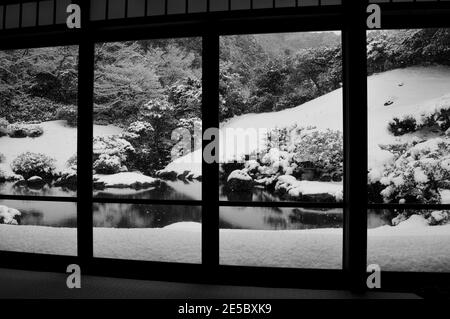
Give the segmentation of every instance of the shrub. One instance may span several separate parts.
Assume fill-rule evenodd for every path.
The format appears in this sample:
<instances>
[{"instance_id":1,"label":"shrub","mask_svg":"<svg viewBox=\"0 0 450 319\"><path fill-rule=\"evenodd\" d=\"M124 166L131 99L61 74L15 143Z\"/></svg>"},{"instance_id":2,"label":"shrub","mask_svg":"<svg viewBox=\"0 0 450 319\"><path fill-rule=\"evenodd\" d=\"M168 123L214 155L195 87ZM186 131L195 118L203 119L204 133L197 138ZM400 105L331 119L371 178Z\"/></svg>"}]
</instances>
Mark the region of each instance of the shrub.
<instances>
[{"instance_id":1,"label":"shrub","mask_svg":"<svg viewBox=\"0 0 450 319\"><path fill-rule=\"evenodd\" d=\"M450 188L449 182L450 178L450 140L445 138L433 138L426 141L418 142L416 141L411 144L406 152L397 154L392 166L387 167L380 182L384 186L380 193L383 198L384 202L394 202L437 203L441 202L440 189L446 189Z\"/></svg>"},{"instance_id":2,"label":"shrub","mask_svg":"<svg viewBox=\"0 0 450 319\"><path fill-rule=\"evenodd\" d=\"M7 135L7 129L9 125L9 122L4 118L0 118L0 137Z\"/></svg>"},{"instance_id":3,"label":"shrub","mask_svg":"<svg viewBox=\"0 0 450 319\"><path fill-rule=\"evenodd\" d=\"M35 137L40 137L43 133L43 131L42 127L36 124L31 124L15 123L8 126L8 135L13 138Z\"/></svg>"},{"instance_id":4,"label":"shrub","mask_svg":"<svg viewBox=\"0 0 450 319\"><path fill-rule=\"evenodd\" d=\"M107 154L101 154L99 158L94 162L93 167L97 174L112 174L119 173L121 169L122 165L121 160L117 155L113 155L111 156Z\"/></svg>"},{"instance_id":5,"label":"shrub","mask_svg":"<svg viewBox=\"0 0 450 319\"><path fill-rule=\"evenodd\" d=\"M72 126L76 126L77 124L77 117L78 115L76 106L72 105L63 105L57 110L56 114L56 118L59 120L66 120L68 125Z\"/></svg>"},{"instance_id":6,"label":"shrub","mask_svg":"<svg viewBox=\"0 0 450 319\"><path fill-rule=\"evenodd\" d=\"M69 168L75 170L77 170L77 153L76 153L73 155L67 160L66 165Z\"/></svg>"},{"instance_id":7,"label":"shrub","mask_svg":"<svg viewBox=\"0 0 450 319\"><path fill-rule=\"evenodd\" d=\"M27 152L19 155L11 164L11 168L15 174L22 175L26 179L34 176L38 176L42 178L49 178L54 175L55 167L55 160L51 158L44 154Z\"/></svg>"},{"instance_id":8,"label":"shrub","mask_svg":"<svg viewBox=\"0 0 450 319\"><path fill-rule=\"evenodd\" d=\"M57 110L63 105L45 98L16 94L13 99L11 105L0 108L0 116L5 118L11 122L15 122L46 121L55 120Z\"/></svg>"},{"instance_id":9,"label":"shrub","mask_svg":"<svg viewBox=\"0 0 450 319\"><path fill-rule=\"evenodd\" d=\"M413 132L414 132L418 129L416 121L417 120L410 116L407 116L402 119L400 119L396 117L391 121L388 124L388 129L393 135L398 136Z\"/></svg>"},{"instance_id":10,"label":"shrub","mask_svg":"<svg viewBox=\"0 0 450 319\"><path fill-rule=\"evenodd\" d=\"M100 155L105 154L112 156L116 155L122 161L126 161L129 155L135 152L135 150L131 144L127 141L119 136L99 136L94 138L93 143L93 148L94 160L98 158Z\"/></svg>"}]
</instances>

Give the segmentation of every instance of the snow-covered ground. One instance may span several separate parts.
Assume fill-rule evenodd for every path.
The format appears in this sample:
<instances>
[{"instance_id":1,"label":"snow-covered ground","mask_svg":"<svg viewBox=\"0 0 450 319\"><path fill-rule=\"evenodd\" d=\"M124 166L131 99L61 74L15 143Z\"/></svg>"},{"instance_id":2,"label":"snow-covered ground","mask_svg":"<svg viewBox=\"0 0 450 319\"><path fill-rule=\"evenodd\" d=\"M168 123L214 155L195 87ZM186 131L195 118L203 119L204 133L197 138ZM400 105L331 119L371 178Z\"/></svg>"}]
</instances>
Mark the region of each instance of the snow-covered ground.
<instances>
[{"instance_id":1,"label":"snow-covered ground","mask_svg":"<svg viewBox=\"0 0 450 319\"><path fill-rule=\"evenodd\" d=\"M36 138L12 138L8 136L4 136L0 138L0 153L4 154L4 159L0 165L0 169L11 175L10 163L19 155L24 152L43 153L57 160L55 164L58 170L62 170L66 168L66 161L77 152L77 128L68 126L62 119L57 121L50 121L39 124L43 129L43 135ZM111 125L106 126L98 125L94 125L94 136L113 135L122 133L122 129Z\"/></svg>"},{"instance_id":2,"label":"snow-covered ground","mask_svg":"<svg viewBox=\"0 0 450 319\"><path fill-rule=\"evenodd\" d=\"M408 114L417 115L436 106L436 102L440 101L445 96L450 94L450 68L445 66L434 66L418 67L420 66L394 70L374 75L368 77L369 166L378 165L378 161L383 159L378 145L394 142L400 139L412 139L411 135L400 137L395 137L387 131L387 123L394 117ZM251 113L237 116L220 124L220 138L219 152L220 162L227 162L263 148L265 140L265 132L278 127L287 127L296 123L300 126L315 126L319 129L343 130L343 104L342 89L338 89L294 108L275 112L255 114ZM192 170L197 174L201 173L201 149L178 159L169 165L165 170L173 170L182 173L186 170ZM391 105L387 106L383 105L388 101L393 101ZM257 129L253 131L247 129Z\"/></svg>"},{"instance_id":3,"label":"snow-covered ground","mask_svg":"<svg viewBox=\"0 0 450 319\"><path fill-rule=\"evenodd\" d=\"M293 230L254 230L220 229L220 259L222 264L309 268L338 269L342 267L342 229L331 228L325 229ZM421 271L450 271L450 224L442 226L429 226L419 215L397 226L385 226L368 230L368 263L378 263L382 270ZM201 224L189 222L174 224L161 228L134 229L94 228L94 252L96 257L177 262L201 263ZM14 250L32 252L71 255L76 255L76 229L33 226L0 225L0 250Z\"/></svg>"},{"instance_id":4,"label":"snow-covered ground","mask_svg":"<svg viewBox=\"0 0 450 319\"><path fill-rule=\"evenodd\" d=\"M98 174L93 176L95 182L103 184L107 188L128 188L132 187L137 188L143 188L150 187L156 183L157 179L135 172L124 172L115 174L107 175L102 175Z\"/></svg>"}]
</instances>

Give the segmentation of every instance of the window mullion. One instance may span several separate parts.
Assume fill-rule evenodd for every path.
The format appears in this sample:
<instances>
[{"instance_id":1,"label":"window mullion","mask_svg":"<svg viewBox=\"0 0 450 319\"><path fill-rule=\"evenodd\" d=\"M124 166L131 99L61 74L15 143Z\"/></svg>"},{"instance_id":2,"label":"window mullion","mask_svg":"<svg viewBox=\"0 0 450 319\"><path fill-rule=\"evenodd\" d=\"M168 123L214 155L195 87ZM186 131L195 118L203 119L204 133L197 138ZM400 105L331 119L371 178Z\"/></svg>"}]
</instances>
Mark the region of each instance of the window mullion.
<instances>
[{"instance_id":1,"label":"window mullion","mask_svg":"<svg viewBox=\"0 0 450 319\"><path fill-rule=\"evenodd\" d=\"M345 198L344 227L344 270L348 276L349 284L353 290L365 290L365 284L367 245L367 91L366 48L365 2L357 3L355 1L345 0L344 5L347 23L343 33L343 65L344 87L343 91L344 103L344 138L345 160L344 167L345 171L344 194Z\"/></svg>"},{"instance_id":2,"label":"window mullion","mask_svg":"<svg viewBox=\"0 0 450 319\"><path fill-rule=\"evenodd\" d=\"M89 7L83 8L82 27L82 33L79 48L79 61L78 66L79 70L78 87L78 135L77 146L78 158L77 162L78 168L78 191L77 189L78 199L77 211L78 219L78 253L81 263L85 264L89 262L93 255L93 231L92 208L93 189L92 174L93 130L93 97L94 75L94 64L95 44L89 33Z\"/></svg>"}]
</instances>

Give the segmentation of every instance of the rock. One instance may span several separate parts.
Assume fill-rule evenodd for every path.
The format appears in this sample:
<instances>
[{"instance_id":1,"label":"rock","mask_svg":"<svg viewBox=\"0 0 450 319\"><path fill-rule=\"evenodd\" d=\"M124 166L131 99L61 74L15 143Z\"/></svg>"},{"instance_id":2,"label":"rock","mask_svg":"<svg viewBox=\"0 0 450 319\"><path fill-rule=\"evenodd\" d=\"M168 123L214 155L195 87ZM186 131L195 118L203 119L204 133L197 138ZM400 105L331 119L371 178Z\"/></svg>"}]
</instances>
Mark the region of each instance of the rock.
<instances>
[{"instance_id":1,"label":"rock","mask_svg":"<svg viewBox=\"0 0 450 319\"><path fill-rule=\"evenodd\" d=\"M385 102L384 105L385 106L389 106L393 104L394 102L391 100L389 100Z\"/></svg>"},{"instance_id":2,"label":"rock","mask_svg":"<svg viewBox=\"0 0 450 319\"><path fill-rule=\"evenodd\" d=\"M64 187L75 190L77 187L77 172L74 170L67 170L62 172L60 177L55 182L54 186L60 187Z\"/></svg>"},{"instance_id":3,"label":"rock","mask_svg":"<svg viewBox=\"0 0 450 319\"><path fill-rule=\"evenodd\" d=\"M440 225L446 224L450 219L450 213L447 211L433 211L428 219L428 222L431 226Z\"/></svg>"},{"instance_id":4,"label":"rock","mask_svg":"<svg viewBox=\"0 0 450 319\"><path fill-rule=\"evenodd\" d=\"M402 222L406 220L407 220L408 216L407 218L406 214L402 213L400 214L391 220L392 225L395 226L396 226Z\"/></svg>"},{"instance_id":5,"label":"rock","mask_svg":"<svg viewBox=\"0 0 450 319\"><path fill-rule=\"evenodd\" d=\"M94 175L94 189L115 188L127 188L140 189L152 187L156 185L161 181L152 177L146 176L138 172L124 172L126 173L121 173L106 175Z\"/></svg>"},{"instance_id":6,"label":"rock","mask_svg":"<svg viewBox=\"0 0 450 319\"><path fill-rule=\"evenodd\" d=\"M10 208L6 206L0 205L0 224L6 224L17 225L21 222L20 221L21 212L13 208Z\"/></svg>"},{"instance_id":7,"label":"rock","mask_svg":"<svg viewBox=\"0 0 450 319\"><path fill-rule=\"evenodd\" d=\"M254 182L252 178L248 175L246 171L242 170L235 170L231 172L231 173L228 177L226 187L231 191L236 191L240 192L244 191L248 191L252 189L254 185Z\"/></svg>"},{"instance_id":8,"label":"rock","mask_svg":"<svg viewBox=\"0 0 450 319\"><path fill-rule=\"evenodd\" d=\"M128 172L128 170L127 166L124 165L120 167L122 168L119 169L119 172Z\"/></svg>"},{"instance_id":9,"label":"rock","mask_svg":"<svg viewBox=\"0 0 450 319\"><path fill-rule=\"evenodd\" d=\"M320 176L319 180L323 182L329 182L333 179L332 178L330 174L324 174Z\"/></svg>"},{"instance_id":10,"label":"rock","mask_svg":"<svg viewBox=\"0 0 450 319\"><path fill-rule=\"evenodd\" d=\"M397 86L401 87L405 84L402 82L401 82L397 84L399 85Z\"/></svg>"},{"instance_id":11,"label":"rock","mask_svg":"<svg viewBox=\"0 0 450 319\"><path fill-rule=\"evenodd\" d=\"M30 188L34 188L38 189L42 188L45 184L46 183L41 177L37 176L34 176L27 179L26 183Z\"/></svg>"},{"instance_id":12,"label":"rock","mask_svg":"<svg viewBox=\"0 0 450 319\"><path fill-rule=\"evenodd\" d=\"M179 175L174 171L169 171L161 170L156 172L156 176L159 178L173 181L177 179L177 175Z\"/></svg>"}]
</instances>

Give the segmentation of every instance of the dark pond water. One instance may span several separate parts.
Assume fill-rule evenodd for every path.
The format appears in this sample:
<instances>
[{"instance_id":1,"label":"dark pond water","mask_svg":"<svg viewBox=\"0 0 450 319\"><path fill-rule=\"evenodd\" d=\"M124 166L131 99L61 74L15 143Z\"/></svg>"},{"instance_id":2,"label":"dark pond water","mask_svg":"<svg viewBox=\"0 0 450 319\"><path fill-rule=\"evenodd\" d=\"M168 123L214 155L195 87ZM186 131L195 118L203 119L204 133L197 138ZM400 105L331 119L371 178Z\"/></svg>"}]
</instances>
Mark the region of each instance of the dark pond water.
<instances>
[{"instance_id":1,"label":"dark pond water","mask_svg":"<svg viewBox=\"0 0 450 319\"><path fill-rule=\"evenodd\" d=\"M49 184L45 184L42 188L36 188L36 189L25 186L19 186L15 185L15 182L6 182L4 183L0 183L0 194L14 195L23 196L44 196L67 197L76 197L76 190L71 190L67 188L57 187L53 186Z\"/></svg>"},{"instance_id":2,"label":"dark pond water","mask_svg":"<svg viewBox=\"0 0 450 319\"><path fill-rule=\"evenodd\" d=\"M126 198L137 199L175 200L201 200L201 182L166 181L162 181L160 185L147 189L143 190L121 189L114 189L110 188L103 190L94 192L94 197L101 198L118 198L122 199Z\"/></svg>"},{"instance_id":3,"label":"dark pond water","mask_svg":"<svg viewBox=\"0 0 450 319\"><path fill-rule=\"evenodd\" d=\"M220 207L220 228L277 230L292 229L337 228L342 228L343 218L342 209L317 209L262 207ZM202 217L202 211L200 206L158 205L123 204L109 203L95 203L93 209L93 222L95 227L136 228L147 228L162 227L179 222L196 222L201 223ZM2 200L0 204L18 209L22 214L20 221L20 225L35 225L57 227L76 227L77 221L76 203L32 201ZM393 216L391 211L378 211L369 211L368 222L369 228L378 227L384 225L389 225Z\"/></svg>"},{"instance_id":4,"label":"dark pond water","mask_svg":"<svg viewBox=\"0 0 450 319\"><path fill-rule=\"evenodd\" d=\"M273 230L294 229L341 228L343 224L343 214L341 209L317 209L266 207L220 207L220 228ZM147 228L162 227L179 222L201 222L202 218L201 206L157 205L122 204L108 203L95 203L93 207L93 222L95 227L138 228ZM0 204L15 208L22 212L20 224L25 225L37 225L57 227L76 227L76 203L18 201L4 200ZM146 199L175 200L201 200L201 182L166 181L157 187L139 191L127 189L109 189L94 192L94 196L104 198L123 198ZM47 186L37 192L21 187L12 187L11 183L2 183L0 187L0 192L7 193L4 189L14 190L15 195L75 196L75 192L58 188ZM279 197L261 188L256 188L250 193L250 197L232 197L238 194L232 195L225 193L222 186L219 191L221 200L281 201ZM388 224L393 217L392 211L383 210L369 211L368 218L369 229Z\"/></svg>"}]
</instances>

